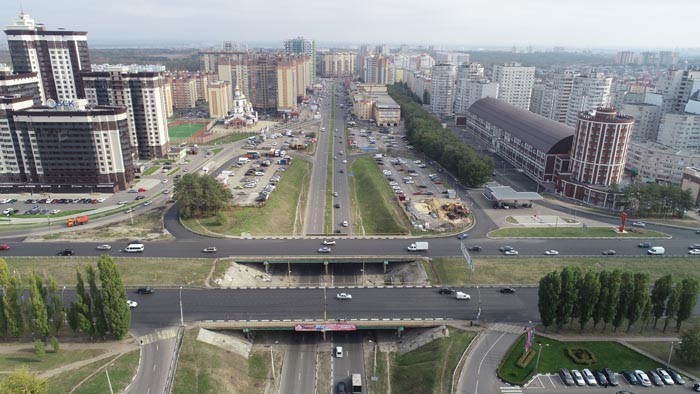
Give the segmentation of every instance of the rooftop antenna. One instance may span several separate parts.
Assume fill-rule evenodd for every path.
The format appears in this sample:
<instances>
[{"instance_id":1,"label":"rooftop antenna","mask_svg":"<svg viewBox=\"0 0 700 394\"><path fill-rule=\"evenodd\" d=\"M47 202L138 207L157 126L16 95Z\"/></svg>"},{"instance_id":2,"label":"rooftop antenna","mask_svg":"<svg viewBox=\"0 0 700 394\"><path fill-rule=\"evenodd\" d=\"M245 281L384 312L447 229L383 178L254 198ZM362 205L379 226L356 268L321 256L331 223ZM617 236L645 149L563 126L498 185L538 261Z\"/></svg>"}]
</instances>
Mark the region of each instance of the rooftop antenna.
<instances>
[{"instance_id":1,"label":"rooftop antenna","mask_svg":"<svg viewBox=\"0 0 700 394\"><path fill-rule=\"evenodd\" d=\"M22 15L24 14L23 9L23 5L22 0L19 0L20 10L20 14Z\"/></svg>"}]
</instances>

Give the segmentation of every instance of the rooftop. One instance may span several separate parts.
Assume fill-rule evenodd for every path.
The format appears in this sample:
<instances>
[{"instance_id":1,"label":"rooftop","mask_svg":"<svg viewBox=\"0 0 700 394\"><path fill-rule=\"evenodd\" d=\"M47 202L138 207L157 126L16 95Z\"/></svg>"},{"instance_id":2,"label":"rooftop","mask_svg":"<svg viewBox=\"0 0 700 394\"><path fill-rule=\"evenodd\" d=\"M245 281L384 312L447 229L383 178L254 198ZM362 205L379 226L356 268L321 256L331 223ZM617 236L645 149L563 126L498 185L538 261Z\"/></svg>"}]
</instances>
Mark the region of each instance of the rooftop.
<instances>
[{"instance_id":1,"label":"rooftop","mask_svg":"<svg viewBox=\"0 0 700 394\"><path fill-rule=\"evenodd\" d=\"M487 189L489 193L495 200L502 201L524 201L543 200L543 197L537 193L533 192L520 192L516 191L509 186L488 186Z\"/></svg>"}]
</instances>

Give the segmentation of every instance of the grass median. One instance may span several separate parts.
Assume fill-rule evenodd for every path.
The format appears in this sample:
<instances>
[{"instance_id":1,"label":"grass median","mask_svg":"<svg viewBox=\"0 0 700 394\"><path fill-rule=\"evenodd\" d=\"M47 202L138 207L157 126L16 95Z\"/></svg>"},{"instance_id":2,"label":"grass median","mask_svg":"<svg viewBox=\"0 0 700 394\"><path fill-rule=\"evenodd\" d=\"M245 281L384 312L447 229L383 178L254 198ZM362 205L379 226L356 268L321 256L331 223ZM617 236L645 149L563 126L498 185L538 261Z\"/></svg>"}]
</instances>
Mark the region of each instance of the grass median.
<instances>
[{"instance_id":1,"label":"grass median","mask_svg":"<svg viewBox=\"0 0 700 394\"><path fill-rule=\"evenodd\" d=\"M138 367L140 355L139 350L135 350L123 355L107 365L110 380L108 383L104 369L100 367L100 371L81 384L73 393L76 394L98 394L110 392L110 386L109 382L111 382L111 388L116 392L121 392L131 381Z\"/></svg>"},{"instance_id":2,"label":"grass median","mask_svg":"<svg viewBox=\"0 0 700 394\"><path fill-rule=\"evenodd\" d=\"M352 210L356 217L355 224L357 222L358 234L365 235L383 235L410 234L410 224L401 208L397 203L398 199L389 187L388 183L373 159L367 155L351 160L348 171L353 174L349 179L350 194L354 205ZM362 233L358 229L362 229Z\"/></svg>"},{"instance_id":3,"label":"grass median","mask_svg":"<svg viewBox=\"0 0 700 394\"><path fill-rule=\"evenodd\" d=\"M215 233L229 235L242 235L246 234L261 235L289 235L297 231L300 224L295 219L297 215L304 217L303 212L308 195L311 171L311 165L308 161L298 158L293 160L283 175L276 189L262 207L234 207L221 211L219 215L201 219L189 219L183 220L185 226L201 233ZM301 209L303 211L298 214L297 209Z\"/></svg>"},{"instance_id":4,"label":"grass median","mask_svg":"<svg viewBox=\"0 0 700 394\"><path fill-rule=\"evenodd\" d=\"M617 342L602 342L598 341L586 342L561 342L537 335L533 347L537 351L541 351L538 365L535 356L529 364L522 369L515 364L524 353L525 335L521 335L504 358L497 371L497 375L505 381L512 384L521 385L525 383L536 373L557 373L560 368L575 369L579 370L587 368L591 370L609 368L617 372L624 370L651 370L662 366L658 363ZM595 359L593 363L588 365L575 363L568 355L567 348L587 350L594 355Z\"/></svg>"},{"instance_id":5,"label":"grass median","mask_svg":"<svg viewBox=\"0 0 700 394\"><path fill-rule=\"evenodd\" d=\"M652 281L666 274L670 274L679 279L696 277L697 267L700 261L697 257L672 257L654 258L658 256L620 257L537 257L480 257L472 252L472 257L475 264L475 272L470 276L469 269L463 258L434 258L430 261L422 261L427 272L436 272L436 284L537 284L542 276L552 271L561 269L567 266L572 266L599 271L617 269L650 273Z\"/></svg>"},{"instance_id":6,"label":"grass median","mask_svg":"<svg viewBox=\"0 0 700 394\"><path fill-rule=\"evenodd\" d=\"M406 394L421 394L450 392L452 374L462 354L474 337L476 333L449 328L449 336L437 339L412 351L402 354L396 354L392 363L391 382L392 392Z\"/></svg>"},{"instance_id":7,"label":"grass median","mask_svg":"<svg viewBox=\"0 0 700 394\"><path fill-rule=\"evenodd\" d=\"M646 229L634 229L624 233L617 233L614 226L608 227L590 227L584 228L580 227L534 228L506 228L495 230L489 233L489 237L498 238L598 238L669 238L668 234Z\"/></svg>"}]
</instances>

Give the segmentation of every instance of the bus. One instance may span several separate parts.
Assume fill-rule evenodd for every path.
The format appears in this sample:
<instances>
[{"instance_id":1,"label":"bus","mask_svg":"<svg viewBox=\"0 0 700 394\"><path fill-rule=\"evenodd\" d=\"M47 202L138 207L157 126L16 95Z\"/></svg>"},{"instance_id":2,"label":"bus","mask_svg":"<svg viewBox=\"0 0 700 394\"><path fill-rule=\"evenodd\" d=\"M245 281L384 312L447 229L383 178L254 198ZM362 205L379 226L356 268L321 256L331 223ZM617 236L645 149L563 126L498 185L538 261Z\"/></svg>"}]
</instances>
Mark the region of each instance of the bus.
<instances>
[{"instance_id":1,"label":"bus","mask_svg":"<svg viewBox=\"0 0 700 394\"><path fill-rule=\"evenodd\" d=\"M360 374L352 374L352 394L361 394L362 392L362 379Z\"/></svg>"}]
</instances>

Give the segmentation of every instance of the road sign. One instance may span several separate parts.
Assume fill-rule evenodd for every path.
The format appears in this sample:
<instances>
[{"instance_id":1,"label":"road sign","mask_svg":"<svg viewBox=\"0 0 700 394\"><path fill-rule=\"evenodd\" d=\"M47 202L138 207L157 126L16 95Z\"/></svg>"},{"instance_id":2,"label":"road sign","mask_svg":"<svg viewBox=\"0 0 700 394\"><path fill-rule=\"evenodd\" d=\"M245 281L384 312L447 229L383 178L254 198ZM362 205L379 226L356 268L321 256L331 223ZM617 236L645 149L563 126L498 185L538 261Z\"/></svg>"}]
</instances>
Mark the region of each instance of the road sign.
<instances>
[{"instance_id":1,"label":"road sign","mask_svg":"<svg viewBox=\"0 0 700 394\"><path fill-rule=\"evenodd\" d=\"M460 248L465 259L465 260L469 266L472 273L475 271L475 265L472 258L463 242L461 240L460 244Z\"/></svg>"}]
</instances>

